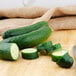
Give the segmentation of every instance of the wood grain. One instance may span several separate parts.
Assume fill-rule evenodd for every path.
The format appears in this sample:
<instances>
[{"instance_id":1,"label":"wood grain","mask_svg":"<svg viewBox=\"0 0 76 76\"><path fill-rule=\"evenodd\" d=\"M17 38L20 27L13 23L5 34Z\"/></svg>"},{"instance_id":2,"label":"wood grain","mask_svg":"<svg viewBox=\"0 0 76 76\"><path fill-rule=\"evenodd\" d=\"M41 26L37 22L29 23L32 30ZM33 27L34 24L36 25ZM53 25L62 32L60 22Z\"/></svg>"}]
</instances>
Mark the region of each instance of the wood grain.
<instances>
[{"instance_id":1,"label":"wood grain","mask_svg":"<svg viewBox=\"0 0 76 76\"><path fill-rule=\"evenodd\" d=\"M14 61L11 62L11 61L0 60L0 76L76 76L76 69L75 58L74 61L74 65L69 69L64 69L62 68L57 65L52 61L50 56L41 56L37 59L33 60L26 60L22 59L21 55L20 58L16 61L12 62ZM54 44L57 43L61 43L63 48L66 49L68 49L71 56L74 58L72 50L73 45L76 43L76 30L68 30L66 31L56 31L52 33L52 37L51 35L48 40L52 40Z\"/></svg>"}]
</instances>

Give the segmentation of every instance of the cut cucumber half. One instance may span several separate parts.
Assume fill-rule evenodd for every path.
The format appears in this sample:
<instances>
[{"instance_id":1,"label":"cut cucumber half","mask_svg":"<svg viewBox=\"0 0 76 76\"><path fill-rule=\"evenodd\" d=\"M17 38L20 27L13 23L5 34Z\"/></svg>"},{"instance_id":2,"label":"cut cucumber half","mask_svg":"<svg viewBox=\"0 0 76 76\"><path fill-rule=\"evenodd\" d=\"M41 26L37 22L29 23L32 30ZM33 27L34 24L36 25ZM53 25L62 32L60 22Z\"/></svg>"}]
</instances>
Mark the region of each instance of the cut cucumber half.
<instances>
[{"instance_id":1,"label":"cut cucumber half","mask_svg":"<svg viewBox=\"0 0 76 76\"><path fill-rule=\"evenodd\" d=\"M51 54L52 58L52 60L56 62L60 59L67 53L69 53L65 50L61 50L59 51L55 51Z\"/></svg>"},{"instance_id":2,"label":"cut cucumber half","mask_svg":"<svg viewBox=\"0 0 76 76\"><path fill-rule=\"evenodd\" d=\"M73 64L74 61L72 57L71 58L67 52L64 56L63 54L63 57L56 62L60 67L66 68L70 68Z\"/></svg>"},{"instance_id":3,"label":"cut cucumber half","mask_svg":"<svg viewBox=\"0 0 76 76\"><path fill-rule=\"evenodd\" d=\"M32 48L28 48L26 49L25 49L21 51L22 53L22 58L27 59L35 59L39 57L37 50L38 49Z\"/></svg>"},{"instance_id":4,"label":"cut cucumber half","mask_svg":"<svg viewBox=\"0 0 76 76\"><path fill-rule=\"evenodd\" d=\"M19 56L19 50L18 46L14 43L0 43L0 56L2 59L11 60L17 60Z\"/></svg>"}]
</instances>

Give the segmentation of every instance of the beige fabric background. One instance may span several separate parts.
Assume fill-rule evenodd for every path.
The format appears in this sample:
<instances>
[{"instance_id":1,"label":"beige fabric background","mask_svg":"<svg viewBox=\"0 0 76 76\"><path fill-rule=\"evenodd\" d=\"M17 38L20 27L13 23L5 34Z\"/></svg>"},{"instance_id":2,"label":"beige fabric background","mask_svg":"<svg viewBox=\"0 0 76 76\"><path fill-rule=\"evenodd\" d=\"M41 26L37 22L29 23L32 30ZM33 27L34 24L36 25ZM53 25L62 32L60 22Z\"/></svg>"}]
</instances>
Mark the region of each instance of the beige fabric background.
<instances>
[{"instance_id":1,"label":"beige fabric background","mask_svg":"<svg viewBox=\"0 0 76 76\"><path fill-rule=\"evenodd\" d=\"M70 29L76 29L76 15L75 17L76 13L76 6L67 6L63 7L58 7L49 9L45 8L37 7L26 7L20 8L6 9L0 9L0 17L6 17L10 19L6 19L0 20L0 35L5 31L9 29L11 29L25 26L30 25L37 22L42 21L46 21L48 22L50 27L54 30Z\"/></svg>"}]
</instances>

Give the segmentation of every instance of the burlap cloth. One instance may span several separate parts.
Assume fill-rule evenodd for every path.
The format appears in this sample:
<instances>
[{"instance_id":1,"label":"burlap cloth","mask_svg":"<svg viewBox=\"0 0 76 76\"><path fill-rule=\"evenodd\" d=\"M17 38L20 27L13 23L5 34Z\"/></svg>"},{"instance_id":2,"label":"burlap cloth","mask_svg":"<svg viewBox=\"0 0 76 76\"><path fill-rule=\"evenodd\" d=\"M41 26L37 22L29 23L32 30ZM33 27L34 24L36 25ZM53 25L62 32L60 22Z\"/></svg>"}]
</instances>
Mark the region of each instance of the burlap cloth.
<instances>
[{"instance_id":1,"label":"burlap cloth","mask_svg":"<svg viewBox=\"0 0 76 76\"><path fill-rule=\"evenodd\" d=\"M0 35L5 31L9 29L11 29L25 26L30 25L39 21L46 21L48 22L50 27L54 30L70 29L76 29L76 15L75 17L76 13L76 6L67 6L63 7L59 7L47 9L48 8L34 7L27 7L19 8L5 9L0 9ZM5 18L7 19L2 19L2 17Z\"/></svg>"}]
</instances>

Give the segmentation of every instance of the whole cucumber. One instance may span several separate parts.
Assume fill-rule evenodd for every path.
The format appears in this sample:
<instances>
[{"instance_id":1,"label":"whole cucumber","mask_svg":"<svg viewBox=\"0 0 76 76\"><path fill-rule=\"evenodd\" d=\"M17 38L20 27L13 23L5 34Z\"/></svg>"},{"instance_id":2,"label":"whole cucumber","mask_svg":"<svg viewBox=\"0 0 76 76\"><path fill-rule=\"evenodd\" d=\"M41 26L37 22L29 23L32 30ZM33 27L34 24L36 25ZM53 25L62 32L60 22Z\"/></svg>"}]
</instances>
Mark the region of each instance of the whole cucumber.
<instances>
[{"instance_id":1,"label":"whole cucumber","mask_svg":"<svg viewBox=\"0 0 76 76\"><path fill-rule=\"evenodd\" d=\"M19 35L28 33L36 30L44 26L48 26L48 23L44 21L42 21L37 23L24 27L22 27L14 29L9 30L3 33L2 37L4 38L2 39L10 38L8 37L18 36Z\"/></svg>"},{"instance_id":2,"label":"whole cucumber","mask_svg":"<svg viewBox=\"0 0 76 76\"><path fill-rule=\"evenodd\" d=\"M47 39L50 35L52 31L51 30L48 26L44 26L39 29L28 33L17 36L11 37L6 39L0 42L14 43L16 43L19 47L21 49L28 48L29 47L33 47L41 43Z\"/></svg>"}]
</instances>

